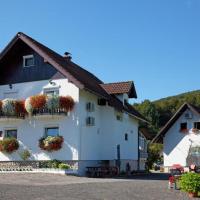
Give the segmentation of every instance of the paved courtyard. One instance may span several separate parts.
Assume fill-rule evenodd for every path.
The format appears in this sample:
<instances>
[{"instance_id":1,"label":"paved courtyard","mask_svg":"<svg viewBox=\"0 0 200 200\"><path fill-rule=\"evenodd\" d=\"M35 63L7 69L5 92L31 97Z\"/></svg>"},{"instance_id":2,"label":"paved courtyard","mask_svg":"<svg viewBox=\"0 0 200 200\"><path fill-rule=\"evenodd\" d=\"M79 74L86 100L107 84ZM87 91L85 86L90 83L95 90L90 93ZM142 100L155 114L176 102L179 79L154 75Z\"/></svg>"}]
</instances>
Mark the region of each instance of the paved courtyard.
<instances>
[{"instance_id":1,"label":"paved courtyard","mask_svg":"<svg viewBox=\"0 0 200 200\"><path fill-rule=\"evenodd\" d=\"M114 199L135 200L174 200L172 199L181 200L188 199L186 195L180 191L168 190L167 185L166 175L160 174L155 174L139 176L129 179L98 179L78 177L70 176L47 174L0 174L0 200L69 200L110 200Z\"/></svg>"}]
</instances>

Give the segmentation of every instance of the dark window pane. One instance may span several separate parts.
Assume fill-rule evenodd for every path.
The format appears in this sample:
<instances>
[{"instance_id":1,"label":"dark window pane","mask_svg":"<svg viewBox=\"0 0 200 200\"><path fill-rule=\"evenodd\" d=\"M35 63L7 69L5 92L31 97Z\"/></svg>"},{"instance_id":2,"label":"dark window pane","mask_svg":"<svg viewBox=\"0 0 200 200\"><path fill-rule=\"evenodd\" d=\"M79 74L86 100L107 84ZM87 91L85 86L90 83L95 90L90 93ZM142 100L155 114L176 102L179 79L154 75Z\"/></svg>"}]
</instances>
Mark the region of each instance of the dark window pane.
<instances>
[{"instance_id":1,"label":"dark window pane","mask_svg":"<svg viewBox=\"0 0 200 200\"><path fill-rule=\"evenodd\" d=\"M28 66L33 66L34 64L34 57L29 57L31 58L25 58L24 64L26 68Z\"/></svg>"},{"instance_id":2,"label":"dark window pane","mask_svg":"<svg viewBox=\"0 0 200 200\"><path fill-rule=\"evenodd\" d=\"M187 129L187 123L181 123L180 125L180 129L183 130Z\"/></svg>"},{"instance_id":3,"label":"dark window pane","mask_svg":"<svg viewBox=\"0 0 200 200\"><path fill-rule=\"evenodd\" d=\"M52 137L57 136L59 135L59 128L57 127L53 127L51 128L46 128L45 131L46 136L54 136Z\"/></svg>"},{"instance_id":4,"label":"dark window pane","mask_svg":"<svg viewBox=\"0 0 200 200\"><path fill-rule=\"evenodd\" d=\"M200 129L200 122L194 122L194 128L198 129L199 131Z\"/></svg>"},{"instance_id":5,"label":"dark window pane","mask_svg":"<svg viewBox=\"0 0 200 200\"><path fill-rule=\"evenodd\" d=\"M17 138L17 130L6 130L5 133L5 137L12 137Z\"/></svg>"}]
</instances>

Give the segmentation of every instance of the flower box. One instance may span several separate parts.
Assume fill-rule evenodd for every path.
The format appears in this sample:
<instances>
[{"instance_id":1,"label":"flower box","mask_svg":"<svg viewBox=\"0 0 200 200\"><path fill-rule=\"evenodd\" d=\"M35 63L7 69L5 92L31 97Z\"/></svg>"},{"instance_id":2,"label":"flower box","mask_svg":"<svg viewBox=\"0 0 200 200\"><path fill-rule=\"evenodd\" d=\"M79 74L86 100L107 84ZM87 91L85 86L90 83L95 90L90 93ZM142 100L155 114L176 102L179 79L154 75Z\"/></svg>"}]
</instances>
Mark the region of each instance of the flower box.
<instances>
[{"instance_id":1,"label":"flower box","mask_svg":"<svg viewBox=\"0 0 200 200\"><path fill-rule=\"evenodd\" d=\"M15 151L19 148L19 144L16 138L5 138L2 140L0 140L0 151L3 152L7 153L11 153Z\"/></svg>"},{"instance_id":2,"label":"flower box","mask_svg":"<svg viewBox=\"0 0 200 200\"><path fill-rule=\"evenodd\" d=\"M62 136L57 136L51 137L53 136L49 136L45 138L44 137L39 140L39 147L43 150L50 151L48 152L60 150L62 147L62 146L64 139Z\"/></svg>"}]
</instances>

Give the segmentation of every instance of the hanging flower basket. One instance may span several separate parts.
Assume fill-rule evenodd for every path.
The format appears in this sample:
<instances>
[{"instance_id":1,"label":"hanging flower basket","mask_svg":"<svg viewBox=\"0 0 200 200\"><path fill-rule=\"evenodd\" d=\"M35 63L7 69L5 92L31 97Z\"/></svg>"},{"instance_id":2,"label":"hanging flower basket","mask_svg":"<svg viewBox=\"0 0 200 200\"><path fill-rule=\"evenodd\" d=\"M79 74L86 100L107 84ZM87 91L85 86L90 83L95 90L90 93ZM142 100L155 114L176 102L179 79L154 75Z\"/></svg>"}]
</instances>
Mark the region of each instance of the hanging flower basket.
<instances>
[{"instance_id":1,"label":"hanging flower basket","mask_svg":"<svg viewBox=\"0 0 200 200\"><path fill-rule=\"evenodd\" d=\"M187 129L180 129L180 132L183 133L188 133L190 131Z\"/></svg>"},{"instance_id":2,"label":"hanging flower basket","mask_svg":"<svg viewBox=\"0 0 200 200\"><path fill-rule=\"evenodd\" d=\"M0 140L0 151L3 152L7 153L11 153L15 151L19 148L19 144L16 138L5 138L2 140Z\"/></svg>"},{"instance_id":3,"label":"hanging flower basket","mask_svg":"<svg viewBox=\"0 0 200 200\"><path fill-rule=\"evenodd\" d=\"M25 104L25 108L27 112L31 115L43 114L46 113L53 114L57 114L66 113L73 110L75 103L72 97L70 96L53 96L39 95L35 95L37 96L33 96L26 99Z\"/></svg>"},{"instance_id":4,"label":"hanging flower basket","mask_svg":"<svg viewBox=\"0 0 200 200\"><path fill-rule=\"evenodd\" d=\"M43 150L50 151L48 152L60 150L62 147L62 146L64 139L62 136L57 136L51 137L53 136L49 136L45 138L41 138L39 141L39 147Z\"/></svg>"},{"instance_id":5,"label":"hanging flower basket","mask_svg":"<svg viewBox=\"0 0 200 200\"><path fill-rule=\"evenodd\" d=\"M192 132L196 134L200 133L199 132L199 129L195 128L192 128Z\"/></svg>"}]
</instances>

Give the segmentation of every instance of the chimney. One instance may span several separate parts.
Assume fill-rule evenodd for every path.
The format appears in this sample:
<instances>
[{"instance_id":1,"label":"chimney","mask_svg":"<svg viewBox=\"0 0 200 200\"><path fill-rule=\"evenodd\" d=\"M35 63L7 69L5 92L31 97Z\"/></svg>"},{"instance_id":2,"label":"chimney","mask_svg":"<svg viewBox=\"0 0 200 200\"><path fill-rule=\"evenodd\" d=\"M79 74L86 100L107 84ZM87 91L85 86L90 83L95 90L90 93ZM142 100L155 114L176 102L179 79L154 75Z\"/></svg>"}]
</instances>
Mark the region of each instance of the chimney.
<instances>
[{"instance_id":1,"label":"chimney","mask_svg":"<svg viewBox=\"0 0 200 200\"><path fill-rule=\"evenodd\" d=\"M63 56L66 60L70 61L72 59L71 54L72 53L66 52L65 52Z\"/></svg>"}]
</instances>

